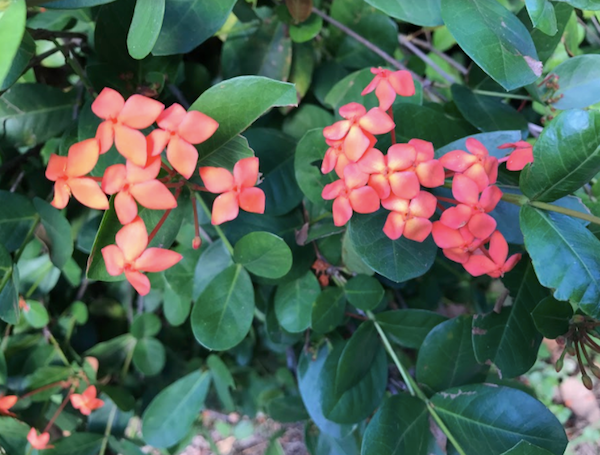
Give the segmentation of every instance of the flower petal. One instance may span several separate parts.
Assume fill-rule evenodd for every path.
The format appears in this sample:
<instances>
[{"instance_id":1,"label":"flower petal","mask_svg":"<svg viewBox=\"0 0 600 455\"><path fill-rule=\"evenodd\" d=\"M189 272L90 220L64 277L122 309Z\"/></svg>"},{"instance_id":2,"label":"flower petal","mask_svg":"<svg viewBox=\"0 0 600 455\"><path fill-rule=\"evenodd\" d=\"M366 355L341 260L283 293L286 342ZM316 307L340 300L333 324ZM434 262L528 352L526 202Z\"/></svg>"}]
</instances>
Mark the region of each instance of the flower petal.
<instances>
[{"instance_id":1,"label":"flower petal","mask_svg":"<svg viewBox=\"0 0 600 455\"><path fill-rule=\"evenodd\" d=\"M147 159L147 145L145 136L139 131L123 125L115 125L115 145L119 153L127 159L139 166L145 166Z\"/></svg>"},{"instance_id":2,"label":"flower petal","mask_svg":"<svg viewBox=\"0 0 600 455\"><path fill-rule=\"evenodd\" d=\"M495 208L502 197L502 191L497 186L493 185L483 190L480 196L479 201L479 206L487 212L491 212Z\"/></svg>"},{"instance_id":3,"label":"flower petal","mask_svg":"<svg viewBox=\"0 0 600 455\"><path fill-rule=\"evenodd\" d=\"M173 136L171 139L167 148L167 157L169 162L175 170L181 174L184 178L189 179L194 174L198 160L198 153L195 147L177 136Z\"/></svg>"},{"instance_id":4,"label":"flower petal","mask_svg":"<svg viewBox=\"0 0 600 455\"><path fill-rule=\"evenodd\" d=\"M433 159L428 161L422 162L416 166L415 171L422 186L429 188L435 188L443 185L445 180L445 172L441 163L437 160Z\"/></svg>"},{"instance_id":5,"label":"flower petal","mask_svg":"<svg viewBox=\"0 0 600 455\"><path fill-rule=\"evenodd\" d=\"M429 219L418 217L407 220L404 230L404 235L407 239L412 240L418 242L422 242L428 237L432 230L432 223Z\"/></svg>"},{"instance_id":6,"label":"flower petal","mask_svg":"<svg viewBox=\"0 0 600 455\"><path fill-rule=\"evenodd\" d=\"M479 160L477 157L466 152L461 150L455 150L447 153L442 156L439 160L442 164L444 168L448 169L455 172L463 172Z\"/></svg>"},{"instance_id":7,"label":"flower petal","mask_svg":"<svg viewBox=\"0 0 600 455\"><path fill-rule=\"evenodd\" d=\"M102 180L102 190L107 194L111 195L120 191L121 191L126 182L127 172L125 165L121 164L116 164L106 168Z\"/></svg>"},{"instance_id":8,"label":"flower petal","mask_svg":"<svg viewBox=\"0 0 600 455\"><path fill-rule=\"evenodd\" d=\"M432 232L434 241L438 247L445 249L458 247L464 244L464 240L462 236L458 230L450 228L439 221L435 221L432 226Z\"/></svg>"},{"instance_id":9,"label":"flower petal","mask_svg":"<svg viewBox=\"0 0 600 455\"><path fill-rule=\"evenodd\" d=\"M124 270L125 260L124 256L120 248L116 245L109 245L101 249L102 255L105 263L108 274L112 276L117 276L122 274Z\"/></svg>"},{"instance_id":10,"label":"flower petal","mask_svg":"<svg viewBox=\"0 0 600 455\"><path fill-rule=\"evenodd\" d=\"M189 111L179 126L178 133L183 139L192 144L199 144L205 141L213 135L219 126L217 121L203 113L196 111Z\"/></svg>"},{"instance_id":11,"label":"flower petal","mask_svg":"<svg viewBox=\"0 0 600 455\"><path fill-rule=\"evenodd\" d=\"M178 263L183 257L181 254L171 250L160 248L149 248L142 253L142 254L135 262L135 268L140 271L149 272L159 272L167 269Z\"/></svg>"},{"instance_id":12,"label":"flower petal","mask_svg":"<svg viewBox=\"0 0 600 455\"><path fill-rule=\"evenodd\" d=\"M408 214L410 201L406 199L401 198L393 194L392 193L389 197L381 201L383 207L391 211L399 212L405 216Z\"/></svg>"},{"instance_id":13,"label":"flower petal","mask_svg":"<svg viewBox=\"0 0 600 455\"><path fill-rule=\"evenodd\" d=\"M324 175L330 172L335 168L338 158L341 151L339 148L329 147L326 152L321 166L321 171Z\"/></svg>"},{"instance_id":14,"label":"flower petal","mask_svg":"<svg viewBox=\"0 0 600 455\"><path fill-rule=\"evenodd\" d=\"M368 185L371 187L377 192L379 198L383 200L389 197L391 192L390 184L389 184L388 180L384 175L380 174L372 174L369 176Z\"/></svg>"},{"instance_id":15,"label":"flower petal","mask_svg":"<svg viewBox=\"0 0 600 455\"><path fill-rule=\"evenodd\" d=\"M350 203L352 208L355 212L363 214L372 213L376 211L380 208L380 199L375 190L368 186L363 187L352 190L349 195Z\"/></svg>"},{"instance_id":16,"label":"flower petal","mask_svg":"<svg viewBox=\"0 0 600 455\"><path fill-rule=\"evenodd\" d=\"M347 165L344 169L344 180L347 188L357 188L365 186L368 183L369 175L361 171L356 163L352 163Z\"/></svg>"},{"instance_id":17,"label":"flower petal","mask_svg":"<svg viewBox=\"0 0 600 455\"><path fill-rule=\"evenodd\" d=\"M358 161L369 148L371 141L369 137L365 133L358 125L353 125L350 129L344 141L343 150L348 159L354 162Z\"/></svg>"},{"instance_id":18,"label":"flower petal","mask_svg":"<svg viewBox=\"0 0 600 455\"><path fill-rule=\"evenodd\" d=\"M254 187L250 188L246 188L241 191L239 195L239 204L242 209L248 212L255 213L263 214L265 210L265 195L262 189Z\"/></svg>"},{"instance_id":19,"label":"flower petal","mask_svg":"<svg viewBox=\"0 0 600 455\"><path fill-rule=\"evenodd\" d=\"M225 168L213 167L200 167L199 172L205 187L212 193L221 193L232 190L234 184L234 178L231 172Z\"/></svg>"},{"instance_id":20,"label":"flower petal","mask_svg":"<svg viewBox=\"0 0 600 455\"><path fill-rule=\"evenodd\" d=\"M395 144L388 148L387 157L387 164L389 169L393 171L401 171L412 167L417 157L417 151L414 146L407 144Z\"/></svg>"},{"instance_id":21,"label":"flower petal","mask_svg":"<svg viewBox=\"0 0 600 455\"><path fill-rule=\"evenodd\" d=\"M165 210L177 207L177 202L174 196L168 188L162 183L157 180L150 180L145 182L130 186L130 192L131 194L139 204L146 208L154 210Z\"/></svg>"},{"instance_id":22,"label":"flower petal","mask_svg":"<svg viewBox=\"0 0 600 455\"><path fill-rule=\"evenodd\" d=\"M367 151L357 163L358 166L361 171L368 174L383 173L386 169L386 161L385 157L382 152L376 149L372 148Z\"/></svg>"},{"instance_id":23,"label":"flower petal","mask_svg":"<svg viewBox=\"0 0 600 455\"><path fill-rule=\"evenodd\" d=\"M212 217L211 221L213 225L218 225L236 218L239 213L239 205L237 193L233 191L229 191L223 193L215 199L212 209Z\"/></svg>"},{"instance_id":24,"label":"flower petal","mask_svg":"<svg viewBox=\"0 0 600 455\"><path fill-rule=\"evenodd\" d=\"M99 210L108 210L109 204L107 197L101 189L97 182L96 182L90 178L81 177L81 178L68 179L68 184L73 195L79 202L88 207Z\"/></svg>"},{"instance_id":25,"label":"flower petal","mask_svg":"<svg viewBox=\"0 0 600 455\"><path fill-rule=\"evenodd\" d=\"M174 103L163 111L156 120L156 122L160 128L169 132L177 132L178 129L181 123L184 119L187 113L186 109L178 103Z\"/></svg>"},{"instance_id":26,"label":"flower petal","mask_svg":"<svg viewBox=\"0 0 600 455\"><path fill-rule=\"evenodd\" d=\"M323 131L323 135L326 139L331 140L341 140L347 135L349 130L352 125L350 121L344 120L336 122L332 125L325 127Z\"/></svg>"},{"instance_id":27,"label":"flower petal","mask_svg":"<svg viewBox=\"0 0 600 455\"><path fill-rule=\"evenodd\" d=\"M114 142L114 123L109 120L103 122L98 126L95 137L99 141L100 147L100 154L106 153L112 146Z\"/></svg>"},{"instance_id":28,"label":"flower petal","mask_svg":"<svg viewBox=\"0 0 600 455\"><path fill-rule=\"evenodd\" d=\"M323 199L327 200L331 200L337 198L340 194L340 193L346 189L346 185L344 180L337 180L333 182L326 185L323 189L321 195Z\"/></svg>"},{"instance_id":29,"label":"flower petal","mask_svg":"<svg viewBox=\"0 0 600 455\"><path fill-rule=\"evenodd\" d=\"M49 158L48 163L45 174L46 178L51 181L55 181L62 177L66 176L65 171L67 164L67 156L60 156L55 154L51 154Z\"/></svg>"},{"instance_id":30,"label":"flower petal","mask_svg":"<svg viewBox=\"0 0 600 455\"><path fill-rule=\"evenodd\" d=\"M398 95L406 97L413 96L415 93L415 88L414 81L410 72L406 70L398 70L400 71L391 72L387 78L389 82L395 91Z\"/></svg>"},{"instance_id":31,"label":"flower petal","mask_svg":"<svg viewBox=\"0 0 600 455\"><path fill-rule=\"evenodd\" d=\"M519 171L523 169L526 165L534 161L533 150L530 146L529 148L520 148L512 152L506 164L507 169L511 171Z\"/></svg>"},{"instance_id":32,"label":"flower petal","mask_svg":"<svg viewBox=\"0 0 600 455\"><path fill-rule=\"evenodd\" d=\"M409 140L408 144L413 146L416 149L417 153L416 161L420 163L434 159L434 148L432 143L421 139L414 138Z\"/></svg>"},{"instance_id":33,"label":"flower petal","mask_svg":"<svg viewBox=\"0 0 600 455\"><path fill-rule=\"evenodd\" d=\"M91 105L92 112L97 116L105 120L112 118L117 118L125 103L124 99L119 92L113 89L105 87Z\"/></svg>"},{"instance_id":34,"label":"flower petal","mask_svg":"<svg viewBox=\"0 0 600 455\"><path fill-rule=\"evenodd\" d=\"M366 94L370 93L374 90L375 90L379 83L381 79L380 75L376 75L361 93L361 96L365 96Z\"/></svg>"},{"instance_id":35,"label":"flower petal","mask_svg":"<svg viewBox=\"0 0 600 455\"><path fill-rule=\"evenodd\" d=\"M156 100L138 94L134 94L127 99L118 117L119 121L128 126L135 129L143 129L152 125L163 111L165 107L163 104Z\"/></svg>"},{"instance_id":36,"label":"flower petal","mask_svg":"<svg viewBox=\"0 0 600 455\"><path fill-rule=\"evenodd\" d=\"M126 225L117 232L116 237L116 243L123 253L126 262L131 262L137 259L141 255L148 245L148 234L143 220L138 215L131 223Z\"/></svg>"},{"instance_id":37,"label":"flower petal","mask_svg":"<svg viewBox=\"0 0 600 455\"><path fill-rule=\"evenodd\" d=\"M155 129L146 137L147 147L147 156L156 156L160 155L167 145L171 137L171 136L168 132L161 129Z\"/></svg>"},{"instance_id":38,"label":"flower petal","mask_svg":"<svg viewBox=\"0 0 600 455\"><path fill-rule=\"evenodd\" d=\"M238 187L245 188L254 187L256 184L258 179L259 163L259 159L256 157L250 157L239 160L234 166L233 173L235 182Z\"/></svg>"},{"instance_id":39,"label":"flower petal","mask_svg":"<svg viewBox=\"0 0 600 455\"><path fill-rule=\"evenodd\" d=\"M400 214L395 212L390 212L387 217L383 229L383 231L388 238L395 240L401 237L404 231L405 225L405 221L404 217Z\"/></svg>"},{"instance_id":40,"label":"flower petal","mask_svg":"<svg viewBox=\"0 0 600 455\"><path fill-rule=\"evenodd\" d=\"M339 114L345 119L354 120L359 118L365 115L367 111L365 107L361 103L352 102L345 105L341 106L339 110Z\"/></svg>"},{"instance_id":41,"label":"flower petal","mask_svg":"<svg viewBox=\"0 0 600 455\"><path fill-rule=\"evenodd\" d=\"M147 295L150 291L151 287L148 277L141 273L137 271L129 270L125 270L125 277L138 293L143 296Z\"/></svg>"},{"instance_id":42,"label":"flower petal","mask_svg":"<svg viewBox=\"0 0 600 455\"><path fill-rule=\"evenodd\" d=\"M475 277L487 274L497 269L497 265L495 264L488 258L482 254L472 254L469 258L463 265L466 271Z\"/></svg>"},{"instance_id":43,"label":"flower petal","mask_svg":"<svg viewBox=\"0 0 600 455\"><path fill-rule=\"evenodd\" d=\"M379 108L384 111L389 110L396 98L396 93L386 78L381 80L377 87L376 91L376 95L379 101Z\"/></svg>"},{"instance_id":44,"label":"flower petal","mask_svg":"<svg viewBox=\"0 0 600 455\"><path fill-rule=\"evenodd\" d=\"M396 172L389 176L390 185L393 193L399 197L406 199L411 199L417 196L421 187L416 173L412 171L404 171L400 172Z\"/></svg>"},{"instance_id":45,"label":"flower petal","mask_svg":"<svg viewBox=\"0 0 600 455\"><path fill-rule=\"evenodd\" d=\"M353 211L349 199L346 197L339 197L334 200L332 209L333 213L334 226L343 226L349 221L352 216Z\"/></svg>"},{"instance_id":46,"label":"flower petal","mask_svg":"<svg viewBox=\"0 0 600 455\"><path fill-rule=\"evenodd\" d=\"M117 194L114 200L114 205L116 213L120 223L124 225L131 223L136 217L138 213L138 209L137 204L134 199L130 193L126 191L122 191Z\"/></svg>"},{"instance_id":47,"label":"flower petal","mask_svg":"<svg viewBox=\"0 0 600 455\"><path fill-rule=\"evenodd\" d=\"M476 163L463 172L463 176L469 178L476 183L479 192L483 191L491 182L488 174L484 167L481 163Z\"/></svg>"},{"instance_id":48,"label":"flower petal","mask_svg":"<svg viewBox=\"0 0 600 455\"><path fill-rule=\"evenodd\" d=\"M440 218L440 222L452 229L459 229L467 224L473 215L473 211L471 207L467 205L463 204L458 204L457 206L446 209L442 214Z\"/></svg>"},{"instance_id":49,"label":"flower petal","mask_svg":"<svg viewBox=\"0 0 600 455\"><path fill-rule=\"evenodd\" d=\"M410 201L409 207L411 216L414 216L424 218L430 218L435 212L437 204L437 198L430 193L426 191L420 191L418 195Z\"/></svg>"},{"instance_id":50,"label":"flower petal","mask_svg":"<svg viewBox=\"0 0 600 455\"><path fill-rule=\"evenodd\" d=\"M469 152L481 158L484 158L490 155L486 147L478 140L471 137L466 139L466 147Z\"/></svg>"},{"instance_id":51,"label":"flower petal","mask_svg":"<svg viewBox=\"0 0 600 455\"><path fill-rule=\"evenodd\" d=\"M98 160L100 152L99 143L96 139L88 139L74 144L69 148L67 157L66 174L70 177L80 177L85 175L92 171Z\"/></svg>"},{"instance_id":52,"label":"flower petal","mask_svg":"<svg viewBox=\"0 0 600 455\"><path fill-rule=\"evenodd\" d=\"M361 128L373 134L383 134L388 133L395 128L395 124L388 114L383 110L379 108L373 108L360 119L359 124Z\"/></svg>"},{"instance_id":53,"label":"flower petal","mask_svg":"<svg viewBox=\"0 0 600 455\"><path fill-rule=\"evenodd\" d=\"M505 263L508 256L508 245L503 235L499 231L495 231L491 236L489 247L489 253L494 262L499 265L503 265Z\"/></svg>"},{"instance_id":54,"label":"flower petal","mask_svg":"<svg viewBox=\"0 0 600 455\"><path fill-rule=\"evenodd\" d=\"M66 207L69 201L71 193L69 187L64 179L60 179L55 183L54 188L54 197L51 205L58 209L62 209Z\"/></svg>"},{"instance_id":55,"label":"flower petal","mask_svg":"<svg viewBox=\"0 0 600 455\"><path fill-rule=\"evenodd\" d=\"M477 204L479 200L479 188L476 182L466 176L461 174L458 174L454 176L452 184L452 192L455 199L470 206L473 206Z\"/></svg>"},{"instance_id":56,"label":"flower petal","mask_svg":"<svg viewBox=\"0 0 600 455\"><path fill-rule=\"evenodd\" d=\"M493 233L496 228L497 224L495 219L489 215L485 213L477 213L472 216L467 225L470 232L477 238L486 239Z\"/></svg>"}]
</instances>

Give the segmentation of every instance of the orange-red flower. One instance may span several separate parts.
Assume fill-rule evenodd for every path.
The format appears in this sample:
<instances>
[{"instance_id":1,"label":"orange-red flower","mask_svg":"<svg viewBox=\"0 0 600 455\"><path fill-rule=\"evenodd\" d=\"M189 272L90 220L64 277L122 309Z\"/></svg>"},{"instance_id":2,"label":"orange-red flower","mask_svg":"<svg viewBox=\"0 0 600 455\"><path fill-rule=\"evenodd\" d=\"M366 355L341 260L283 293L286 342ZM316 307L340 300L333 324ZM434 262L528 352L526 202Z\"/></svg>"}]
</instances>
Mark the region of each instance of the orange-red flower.
<instances>
[{"instance_id":1,"label":"orange-red flower","mask_svg":"<svg viewBox=\"0 0 600 455\"><path fill-rule=\"evenodd\" d=\"M84 176L92 170L98 161L99 153L99 142L95 139L88 139L70 146L67 157L53 154L50 156L45 176L50 180L56 182L54 188L54 198L51 204L58 209L66 207L71 194L81 203L93 209L106 210L109 206L107 197L102 191L97 183L92 179Z\"/></svg>"},{"instance_id":2,"label":"orange-red flower","mask_svg":"<svg viewBox=\"0 0 600 455\"><path fill-rule=\"evenodd\" d=\"M515 254L508 258L508 245L504 237L499 231L495 231L492 235L489 244L489 249L486 251L481 248L471 255L467 261L463 265L466 270L473 276L478 276L486 274L494 278L500 277L511 270L521 258L521 254Z\"/></svg>"},{"instance_id":3,"label":"orange-red flower","mask_svg":"<svg viewBox=\"0 0 600 455\"><path fill-rule=\"evenodd\" d=\"M376 141L373 135L388 133L396 126L388 115L381 108L373 108L367 112L364 106L354 102L342 106L339 110L340 115L345 119L324 128L323 133L324 137L330 141L336 141L343 140L343 152L349 160L354 162L361 158L364 153L375 144Z\"/></svg>"},{"instance_id":4,"label":"orange-red flower","mask_svg":"<svg viewBox=\"0 0 600 455\"><path fill-rule=\"evenodd\" d=\"M5 396L0 396L0 415L10 416L14 416L16 415L8 410L13 407L18 401L18 397L13 395L7 395Z\"/></svg>"},{"instance_id":5,"label":"orange-red flower","mask_svg":"<svg viewBox=\"0 0 600 455\"><path fill-rule=\"evenodd\" d=\"M38 436L37 432L35 428L31 428L28 434L27 439L33 449L40 450L48 449L54 446L48 445L50 437L49 432L43 432Z\"/></svg>"},{"instance_id":6,"label":"orange-red flower","mask_svg":"<svg viewBox=\"0 0 600 455\"><path fill-rule=\"evenodd\" d=\"M263 190L255 187L258 179L259 161L257 157L243 158L234 165L233 174L226 169L215 167L201 167L199 171L205 186L211 193L222 193L215 199L212 210L212 224L217 225L234 219L238 216L240 208L248 212L257 213L264 213L265 207L265 195Z\"/></svg>"},{"instance_id":7,"label":"orange-red flower","mask_svg":"<svg viewBox=\"0 0 600 455\"><path fill-rule=\"evenodd\" d=\"M137 216L138 210L136 201L144 207L156 210L165 210L174 208L178 205L175 197L164 184L155 179L161 167L154 166L147 168L141 168L129 161L125 164L118 164L108 167L103 175L102 188L108 195L117 194L114 201L116 213L121 224L128 224Z\"/></svg>"},{"instance_id":8,"label":"orange-red flower","mask_svg":"<svg viewBox=\"0 0 600 455\"><path fill-rule=\"evenodd\" d=\"M186 111L180 104L173 104L159 115L156 121L160 128L152 132L154 147L151 155L158 155L167 146L167 158L174 169L187 179L191 177L195 171L198 159L198 152L192 144L199 144L205 141L214 134L219 125L214 119L198 111Z\"/></svg>"},{"instance_id":9,"label":"orange-red flower","mask_svg":"<svg viewBox=\"0 0 600 455\"><path fill-rule=\"evenodd\" d=\"M350 164L344 168L344 178L331 183L325 186L322 191L322 197L326 200L334 200L333 205L333 217L335 226L341 226L347 223L351 217L354 211L358 213L372 213L378 210L380 206L380 199L375 190L371 186L366 186L369 176L358 169L357 164Z\"/></svg>"},{"instance_id":10,"label":"orange-red flower","mask_svg":"<svg viewBox=\"0 0 600 455\"><path fill-rule=\"evenodd\" d=\"M97 398L97 391L94 385L87 387L85 391L81 394L71 394L70 399L73 408L78 409L82 414L87 416L91 414L91 412L104 406L104 401Z\"/></svg>"},{"instance_id":11,"label":"orange-red flower","mask_svg":"<svg viewBox=\"0 0 600 455\"><path fill-rule=\"evenodd\" d=\"M445 256L452 261L463 264L468 260L472 253L481 246L485 239L478 239L471 233L467 227L463 227L459 229L453 229L445 225L439 221L435 221L432 227L432 234L434 241L438 247L442 248Z\"/></svg>"},{"instance_id":12,"label":"orange-red flower","mask_svg":"<svg viewBox=\"0 0 600 455\"><path fill-rule=\"evenodd\" d=\"M138 166L144 166L146 162L146 140L144 134L137 130L148 128L153 124L164 109L164 105L158 101L141 95L133 95L126 100L115 90L105 87L92 104L91 108L95 115L104 120L97 129L96 137L100 143L100 152L104 153L108 151L114 142L118 152Z\"/></svg>"},{"instance_id":13,"label":"orange-red flower","mask_svg":"<svg viewBox=\"0 0 600 455\"><path fill-rule=\"evenodd\" d=\"M101 250L106 265L107 271L111 276L117 276L125 273L126 278L139 294L146 295L150 290L150 280L141 272L160 272L178 263L183 258L180 254L170 250L159 248L148 248L148 236L145 225L142 219L138 217L129 224L120 229L116 235L116 245L108 245Z\"/></svg>"},{"instance_id":14,"label":"orange-red flower","mask_svg":"<svg viewBox=\"0 0 600 455\"><path fill-rule=\"evenodd\" d=\"M440 161L445 168L458 173L461 173L477 183L479 191L483 191L487 186L496 182L498 171L498 162L497 158L490 156L488 151L482 143L476 139L469 137L466 141L466 148L470 153L460 150L456 150L449 152L440 158Z\"/></svg>"},{"instance_id":15,"label":"orange-red flower","mask_svg":"<svg viewBox=\"0 0 600 455\"><path fill-rule=\"evenodd\" d=\"M415 95L415 86L412 76L409 71L403 70L395 71L379 68L371 68L371 72L376 76L361 93L363 96L374 91L380 103L380 108L385 111L389 109L393 103L397 95L408 97Z\"/></svg>"},{"instance_id":16,"label":"orange-red flower","mask_svg":"<svg viewBox=\"0 0 600 455\"><path fill-rule=\"evenodd\" d=\"M403 199L393 195L382 201L383 207L391 211L386 220L383 231L390 239L395 240L403 236L411 240L418 242L422 242L430 235L432 228L432 223L429 218L433 215L436 209L437 199L432 194L425 191L420 191L418 195L411 200Z\"/></svg>"},{"instance_id":17,"label":"orange-red flower","mask_svg":"<svg viewBox=\"0 0 600 455\"><path fill-rule=\"evenodd\" d=\"M337 175L341 178L343 177L343 168L350 162L343 152L343 148L344 140L330 140L326 139L326 142L329 146L324 157L321 168L321 173L326 174L335 169Z\"/></svg>"},{"instance_id":18,"label":"orange-red flower","mask_svg":"<svg viewBox=\"0 0 600 455\"><path fill-rule=\"evenodd\" d=\"M507 169L511 171L520 171L528 164L534 162L533 150L533 146L527 142L522 140L515 143L507 143L497 147L500 149L506 149L513 148L514 150L510 155L506 163Z\"/></svg>"}]
</instances>

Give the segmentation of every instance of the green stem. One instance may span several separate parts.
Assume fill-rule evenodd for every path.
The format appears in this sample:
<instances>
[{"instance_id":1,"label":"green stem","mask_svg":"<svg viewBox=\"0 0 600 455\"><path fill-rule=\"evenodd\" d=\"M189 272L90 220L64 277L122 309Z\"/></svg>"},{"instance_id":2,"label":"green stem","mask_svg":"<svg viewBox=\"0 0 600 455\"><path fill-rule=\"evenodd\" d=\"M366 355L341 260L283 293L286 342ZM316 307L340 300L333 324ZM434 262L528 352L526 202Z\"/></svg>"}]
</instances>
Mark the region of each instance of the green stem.
<instances>
[{"instance_id":1,"label":"green stem","mask_svg":"<svg viewBox=\"0 0 600 455\"><path fill-rule=\"evenodd\" d=\"M108 441L116 414L117 410L117 406L113 404L113 408L110 413L107 422L101 447L98 455L104 455L107 447Z\"/></svg>"},{"instance_id":2,"label":"green stem","mask_svg":"<svg viewBox=\"0 0 600 455\"><path fill-rule=\"evenodd\" d=\"M50 331L48 331L48 336L51 343L53 345L59 356L65 365L65 366L69 367L71 366L68 360L57 341Z\"/></svg>"},{"instance_id":3,"label":"green stem","mask_svg":"<svg viewBox=\"0 0 600 455\"><path fill-rule=\"evenodd\" d=\"M53 266L52 263L49 262L42 270L40 275L37 280L33 283L24 296L25 299L28 299L35 291L40 284L46 277L47 275L51 270Z\"/></svg>"},{"instance_id":4,"label":"green stem","mask_svg":"<svg viewBox=\"0 0 600 455\"><path fill-rule=\"evenodd\" d=\"M497 92L482 90L474 89L473 93L481 95L496 97L523 100L534 101L530 96L514 94Z\"/></svg>"},{"instance_id":5,"label":"green stem","mask_svg":"<svg viewBox=\"0 0 600 455\"><path fill-rule=\"evenodd\" d=\"M95 91L91 83L85 74L84 70L79 63L76 58L71 57L71 50L64 47L55 37L51 39L55 45L61 52L65 58L66 61L80 79L90 94L95 95Z\"/></svg>"},{"instance_id":6,"label":"green stem","mask_svg":"<svg viewBox=\"0 0 600 455\"><path fill-rule=\"evenodd\" d=\"M576 218L588 221L594 224L600 225L600 218L593 215L581 212L567 208L543 202L535 201L530 201L529 203L531 206L545 210L563 214Z\"/></svg>"},{"instance_id":7,"label":"green stem","mask_svg":"<svg viewBox=\"0 0 600 455\"><path fill-rule=\"evenodd\" d=\"M130 347L130 348L125 359L121 373L122 380L123 378L124 380L129 370L132 360L135 347L135 345L134 345Z\"/></svg>"},{"instance_id":8,"label":"green stem","mask_svg":"<svg viewBox=\"0 0 600 455\"><path fill-rule=\"evenodd\" d=\"M233 247L226 237L224 233L220 227L216 225L212 225L220 238L231 255L233 256ZM210 218L212 215L210 210L202 198L199 193L195 193L197 199L199 203L206 215Z\"/></svg>"}]
</instances>

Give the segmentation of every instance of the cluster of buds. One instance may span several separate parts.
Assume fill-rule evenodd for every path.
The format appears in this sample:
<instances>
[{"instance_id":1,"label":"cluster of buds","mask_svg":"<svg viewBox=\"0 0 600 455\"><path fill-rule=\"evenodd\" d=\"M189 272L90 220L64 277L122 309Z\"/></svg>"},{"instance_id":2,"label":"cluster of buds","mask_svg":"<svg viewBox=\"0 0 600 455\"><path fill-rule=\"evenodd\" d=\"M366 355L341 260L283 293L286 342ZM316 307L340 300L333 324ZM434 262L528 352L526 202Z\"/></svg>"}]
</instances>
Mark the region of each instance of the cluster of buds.
<instances>
[{"instance_id":1,"label":"cluster of buds","mask_svg":"<svg viewBox=\"0 0 600 455\"><path fill-rule=\"evenodd\" d=\"M459 150L452 151L435 160L433 143L414 138L405 143L396 143L395 138L392 105L397 95L410 96L415 92L414 81L407 71L392 72L384 69L371 69L375 77L362 93L364 95L374 90L380 105L368 111L362 104L350 103L341 107L339 113L343 119L324 129L323 133L328 147L321 168L322 173L336 172L339 179L325 186L321 196L326 200L333 200L333 219L336 226L346 225L354 213L368 214L376 212L382 206L389 212L382 231L393 241L403 236L412 241L423 242L430 234L449 259L462 264L473 276L487 275L498 277L511 270L521 257L518 253L508 258L508 244L496 227L496 220L489 214L501 199L502 191L496 185L499 164L506 161L508 170L520 170L533 160L532 146L525 141L503 144L500 148L515 149L510 155L500 160L490 155L485 146L472 137L466 140L467 151ZM448 177L453 177L451 185L454 199L437 196L426 190L444 186ZM391 133L392 143L385 155L375 147L377 135ZM442 211L440 221L430 221L437 209ZM451 203L452 207L446 207L440 202Z\"/></svg>"},{"instance_id":2,"label":"cluster of buds","mask_svg":"<svg viewBox=\"0 0 600 455\"><path fill-rule=\"evenodd\" d=\"M212 136L219 126L214 119L198 111L187 111L177 103L167 108L159 101L137 94L125 99L115 90L106 87L94 101L91 107L94 114L103 120L98 127L95 137L70 146L67 156L51 155L45 176L55 183L52 205L60 209L65 208L71 195L81 203L93 209L102 210L110 209L107 195L113 196L115 212L123 228L116 234L116 245L109 245L101 250L109 274L113 276L123 275L142 296L150 292L150 282L144 272L157 272L165 270L181 260L181 255L165 248L146 248L177 204L177 200L184 186L191 191L205 191L222 194L216 198L212 213L212 224L219 224L236 218L240 208L255 213L264 213L265 197L263 190L254 187L258 179L258 158L245 158L236 163L233 173L226 169L210 167L199 168L205 187L198 186L188 181L197 170L198 152L195 147ZM109 152L113 145L127 162L107 167L102 177L89 176L98 162L100 155ZM138 204L148 209L166 211L149 235L143 220L138 215ZM199 229L196 221L196 234L192 246L197 249L200 245ZM146 136L140 131L151 127L155 122L157 126ZM197 222L195 201L193 201L194 217ZM163 153L166 149L166 162L163 162ZM158 178L162 168L164 177Z\"/></svg>"}]
</instances>

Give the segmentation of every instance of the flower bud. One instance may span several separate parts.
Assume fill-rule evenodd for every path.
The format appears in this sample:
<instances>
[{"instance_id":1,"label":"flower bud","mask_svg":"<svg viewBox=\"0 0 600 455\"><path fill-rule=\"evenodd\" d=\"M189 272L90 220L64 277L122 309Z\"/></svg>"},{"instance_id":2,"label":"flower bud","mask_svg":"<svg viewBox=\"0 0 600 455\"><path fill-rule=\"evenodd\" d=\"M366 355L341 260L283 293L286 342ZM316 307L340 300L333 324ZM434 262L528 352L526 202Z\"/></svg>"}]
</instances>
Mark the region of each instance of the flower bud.
<instances>
[{"instance_id":1,"label":"flower bud","mask_svg":"<svg viewBox=\"0 0 600 455\"><path fill-rule=\"evenodd\" d=\"M564 361L562 357L556 362L555 367L555 369L557 373L561 371L564 365Z\"/></svg>"},{"instance_id":2,"label":"flower bud","mask_svg":"<svg viewBox=\"0 0 600 455\"><path fill-rule=\"evenodd\" d=\"M201 239L199 236L195 236L192 242L192 248L195 249L195 250L200 248L202 241L201 243Z\"/></svg>"},{"instance_id":3,"label":"flower bud","mask_svg":"<svg viewBox=\"0 0 600 455\"><path fill-rule=\"evenodd\" d=\"M582 381L584 385L588 390L592 390L593 388L593 384L591 378L586 374L585 373L582 377Z\"/></svg>"},{"instance_id":4,"label":"flower bud","mask_svg":"<svg viewBox=\"0 0 600 455\"><path fill-rule=\"evenodd\" d=\"M594 365L595 366L591 366L591 370L593 375L597 378L600 379L600 368Z\"/></svg>"}]
</instances>

